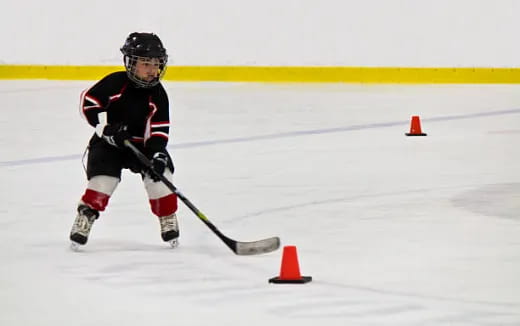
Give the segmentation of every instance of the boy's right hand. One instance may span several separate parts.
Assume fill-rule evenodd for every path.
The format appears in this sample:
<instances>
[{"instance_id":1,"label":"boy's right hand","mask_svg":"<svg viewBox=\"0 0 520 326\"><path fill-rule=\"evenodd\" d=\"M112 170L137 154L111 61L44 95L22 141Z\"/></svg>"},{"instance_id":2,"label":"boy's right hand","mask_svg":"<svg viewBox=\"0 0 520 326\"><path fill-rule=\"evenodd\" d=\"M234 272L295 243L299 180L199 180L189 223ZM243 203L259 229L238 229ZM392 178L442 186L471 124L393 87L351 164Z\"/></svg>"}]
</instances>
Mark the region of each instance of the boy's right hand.
<instances>
[{"instance_id":1,"label":"boy's right hand","mask_svg":"<svg viewBox=\"0 0 520 326\"><path fill-rule=\"evenodd\" d=\"M104 127L102 137L106 142L113 146L120 148L124 148L125 146L124 141L130 139L131 137L130 133L127 130L127 126L120 124L109 124Z\"/></svg>"}]
</instances>

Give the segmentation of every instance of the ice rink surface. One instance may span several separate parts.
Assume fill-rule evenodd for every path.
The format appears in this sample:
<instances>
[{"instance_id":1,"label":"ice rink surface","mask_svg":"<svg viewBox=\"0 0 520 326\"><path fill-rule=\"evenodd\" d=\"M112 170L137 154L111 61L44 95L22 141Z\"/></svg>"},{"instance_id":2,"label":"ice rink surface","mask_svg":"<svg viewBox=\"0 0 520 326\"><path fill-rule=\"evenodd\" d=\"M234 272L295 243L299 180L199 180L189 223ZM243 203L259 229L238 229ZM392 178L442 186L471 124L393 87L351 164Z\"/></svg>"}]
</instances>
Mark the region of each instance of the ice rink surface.
<instances>
[{"instance_id":1,"label":"ice rink surface","mask_svg":"<svg viewBox=\"0 0 520 326\"><path fill-rule=\"evenodd\" d=\"M169 148L176 166L175 185L227 235L243 242L278 235L283 245L296 245L302 274L313 276L313 282L303 285L269 285L268 279L279 274L282 250L259 256L236 256L180 202L181 247L172 250L160 240L158 219L152 215L140 177L126 172L107 209L94 226L89 242L80 252L69 251L68 234L74 218L76 205L87 184L80 158L93 131L78 112L79 93L93 82L23 81L1 81L0 86L0 191L0 325L12 326L27 325L279 325L283 326L350 325L383 325L520 326L520 85L407 85L164 83L170 97L172 123ZM406 137L412 115L420 115L425 137Z\"/></svg>"}]
</instances>

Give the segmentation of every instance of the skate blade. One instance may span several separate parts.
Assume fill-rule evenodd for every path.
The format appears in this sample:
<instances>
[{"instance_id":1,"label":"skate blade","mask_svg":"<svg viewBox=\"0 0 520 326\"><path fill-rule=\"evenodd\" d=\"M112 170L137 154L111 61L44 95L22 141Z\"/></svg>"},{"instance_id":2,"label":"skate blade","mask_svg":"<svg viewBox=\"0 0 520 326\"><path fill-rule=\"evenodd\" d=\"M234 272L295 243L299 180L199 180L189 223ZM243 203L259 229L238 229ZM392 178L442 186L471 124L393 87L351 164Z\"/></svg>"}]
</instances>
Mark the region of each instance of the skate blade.
<instances>
[{"instance_id":1,"label":"skate blade","mask_svg":"<svg viewBox=\"0 0 520 326\"><path fill-rule=\"evenodd\" d=\"M70 249L75 252L81 251L80 250L81 246L80 244L73 241L71 241L70 245Z\"/></svg>"},{"instance_id":2,"label":"skate blade","mask_svg":"<svg viewBox=\"0 0 520 326\"><path fill-rule=\"evenodd\" d=\"M171 248L174 248L178 247L179 244L178 239L174 239L167 242L170 244Z\"/></svg>"}]
</instances>

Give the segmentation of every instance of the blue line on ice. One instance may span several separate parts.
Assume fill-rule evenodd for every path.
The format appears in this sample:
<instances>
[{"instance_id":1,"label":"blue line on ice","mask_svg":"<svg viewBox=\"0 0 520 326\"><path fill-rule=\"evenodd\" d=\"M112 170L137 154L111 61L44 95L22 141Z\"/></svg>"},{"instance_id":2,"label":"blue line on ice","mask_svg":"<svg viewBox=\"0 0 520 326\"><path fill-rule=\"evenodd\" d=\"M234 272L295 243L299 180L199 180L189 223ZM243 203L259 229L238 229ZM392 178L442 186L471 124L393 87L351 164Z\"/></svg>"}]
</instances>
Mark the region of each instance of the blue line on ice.
<instances>
[{"instance_id":1,"label":"blue line on ice","mask_svg":"<svg viewBox=\"0 0 520 326\"><path fill-rule=\"evenodd\" d=\"M369 129L373 129L389 127L407 124L409 122L397 121L389 122L355 125L341 127L295 131L255 136L231 138L227 139L219 139L203 141L182 143L168 146L170 148L176 149L191 148L214 145L223 144L249 142L271 139L276 139L293 137L320 134L325 134ZM53 156L30 159L26 159L7 161L0 161L0 167L19 166L70 160L75 160L80 159L82 155L77 154L75 155ZM428 122L447 121L485 117L488 116L496 116L520 113L520 109L509 109L505 110L484 112L436 117L422 120Z\"/></svg>"}]
</instances>

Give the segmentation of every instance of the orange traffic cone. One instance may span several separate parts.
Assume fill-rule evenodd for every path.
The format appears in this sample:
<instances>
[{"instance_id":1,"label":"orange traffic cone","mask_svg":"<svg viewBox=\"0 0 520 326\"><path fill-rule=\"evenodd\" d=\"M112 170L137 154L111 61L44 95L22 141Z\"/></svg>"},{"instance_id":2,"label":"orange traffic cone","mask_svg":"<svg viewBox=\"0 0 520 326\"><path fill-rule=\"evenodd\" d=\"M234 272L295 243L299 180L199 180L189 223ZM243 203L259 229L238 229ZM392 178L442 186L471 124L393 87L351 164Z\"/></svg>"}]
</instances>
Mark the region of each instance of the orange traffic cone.
<instances>
[{"instance_id":1,"label":"orange traffic cone","mask_svg":"<svg viewBox=\"0 0 520 326\"><path fill-rule=\"evenodd\" d=\"M412 116L411 121L410 131L409 133L405 133L406 136L426 136L427 134L422 132L421 127L420 119L419 116Z\"/></svg>"},{"instance_id":2,"label":"orange traffic cone","mask_svg":"<svg viewBox=\"0 0 520 326\"><path fill-rule=\"evenodd\" d=\"M269 279L269 283L306 283L312 281L312 276L301 276L300 273L299 264L297 255L297 251L295 246L285 246L283 252L280 274L279 277L274 277Z\"/></svg>"}]
</instances>

